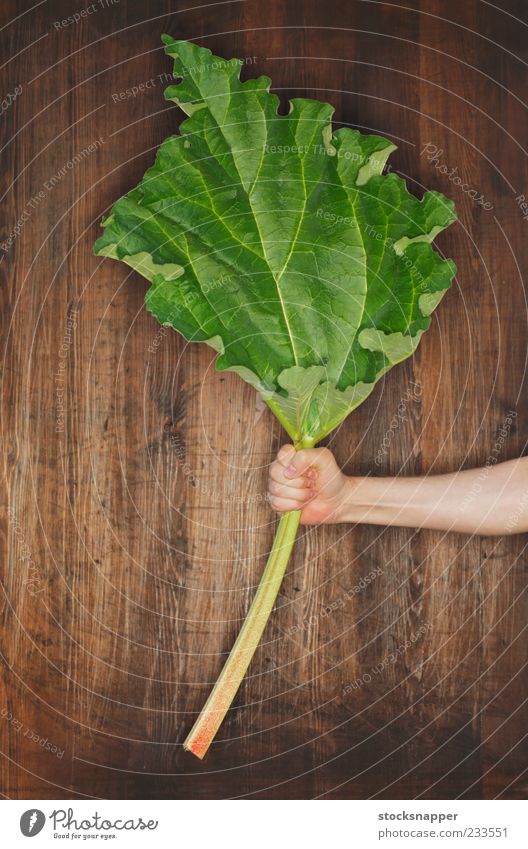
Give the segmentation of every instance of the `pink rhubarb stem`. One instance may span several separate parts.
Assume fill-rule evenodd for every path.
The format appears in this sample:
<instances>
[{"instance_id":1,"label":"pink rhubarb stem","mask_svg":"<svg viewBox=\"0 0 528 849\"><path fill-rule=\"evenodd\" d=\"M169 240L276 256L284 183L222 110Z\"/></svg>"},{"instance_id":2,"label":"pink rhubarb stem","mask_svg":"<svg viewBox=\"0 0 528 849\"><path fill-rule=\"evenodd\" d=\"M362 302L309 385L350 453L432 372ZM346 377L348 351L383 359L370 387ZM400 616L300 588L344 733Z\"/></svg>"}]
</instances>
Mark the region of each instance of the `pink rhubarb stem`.
<instances>
[{"instance_id":1,"label":"pink rhubarb stem","mask_svg":"<svg viewBox=\"0 0 528 849\"><path fill-rule=\"evenodd\" d=\"M237 692L261 638L276 600L290 556L297 532L301 514L299 510L282 514L265 570L247 616L234 645L215 685L200 714L184 743L184 748L199 758L203 758L215 736Z\"/></svg>"}]
</instances>

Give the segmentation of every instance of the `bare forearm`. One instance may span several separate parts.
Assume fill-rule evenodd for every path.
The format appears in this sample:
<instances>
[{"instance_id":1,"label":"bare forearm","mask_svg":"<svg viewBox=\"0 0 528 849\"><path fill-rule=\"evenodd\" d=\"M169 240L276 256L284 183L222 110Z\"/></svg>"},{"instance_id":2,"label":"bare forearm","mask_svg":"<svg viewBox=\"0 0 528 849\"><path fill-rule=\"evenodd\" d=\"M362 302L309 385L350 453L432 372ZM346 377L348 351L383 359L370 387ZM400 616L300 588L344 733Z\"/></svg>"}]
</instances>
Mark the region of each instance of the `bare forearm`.
<instances>
[{"instance_id":1,"label":"bare forearm","mask_svg":"<svg viewBox=\"0 0 528 849\"><path fill-rule=\"evenodd\" d=\"M482 468L443 475L432 475L423 477L365 478L349 478L342 506L339 510L338 521L446 530L485 535L502 535L528 531L528 457Z\"/></svg>"}]
</instances>

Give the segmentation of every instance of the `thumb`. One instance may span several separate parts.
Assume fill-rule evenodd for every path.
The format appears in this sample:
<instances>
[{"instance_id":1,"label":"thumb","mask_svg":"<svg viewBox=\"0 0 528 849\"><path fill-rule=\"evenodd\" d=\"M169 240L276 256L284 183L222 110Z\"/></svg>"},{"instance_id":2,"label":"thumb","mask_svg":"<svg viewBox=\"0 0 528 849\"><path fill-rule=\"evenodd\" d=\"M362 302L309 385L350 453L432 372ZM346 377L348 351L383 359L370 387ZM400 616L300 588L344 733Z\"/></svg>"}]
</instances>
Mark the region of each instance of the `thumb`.
<instances>
[{"instance_id":1,"label":"thumb","mask_svg":"<svg viewBox=\"0 0 528 849\"><path fill-rule=\"evenodd\" d=\"M289 461L284 473L287 478L293 478L302 476L311 468L316 469L320 471L325 463L330 452L325 448L313 448L309 449L302 449L292 455Z\"/></svg>"}]
</instances>

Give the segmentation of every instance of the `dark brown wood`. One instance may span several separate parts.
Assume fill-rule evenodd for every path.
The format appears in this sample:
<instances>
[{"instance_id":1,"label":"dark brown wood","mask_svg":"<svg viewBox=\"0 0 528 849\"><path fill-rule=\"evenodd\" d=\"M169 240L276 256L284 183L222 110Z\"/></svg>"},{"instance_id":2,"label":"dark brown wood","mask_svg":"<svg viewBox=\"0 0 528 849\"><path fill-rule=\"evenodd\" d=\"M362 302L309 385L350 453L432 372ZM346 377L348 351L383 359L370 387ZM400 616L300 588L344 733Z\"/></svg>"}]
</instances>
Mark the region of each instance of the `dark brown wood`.
<instances>
[{"instance_id":1,"label":"dark brown wood","mask_svg":"<svg viewBox=\"0 0 528 849\"><path fill-rule=\"evenodd\" d=\"M199 40L220 55L246 57L245 74L268 73L281 97L313 96L334 102L337 122L390 136L400 145L391 162L418 194L430 187L454 197L461 221L437 242L458 264L458 277L413 361L397 367L329 442L342 465L357 472L436 472L516 457L526 446L526 292L522 279L528 223L515 197L526 191L526 72L528 20L522 0L498 4L439 0L397 2L243 0L239 2L107 2L75 24L56 24L73 13L67 0L37 5L3 2L4 92L16 95L2 114L3 243L20 221L20 232L0 258L2 349L1 646L0 710L1 792L6 798L493 798L527 798L526 537L484 539L409 530L339 526L303 531L262 646L205 763L183 752L182 742L236 635L263 567L276 522L264 500L268 464L284 438L278 425L239 378L214 372L212 352L162 330L143 308L145 282L116 263L94 258L91 251L101 217L117 197L137 183L162 139L177 129L181 114L161 97L170 65L160 49L160 33ZM485 208L448 177L453 168L492 207ZM441 151L436 164L423 153L426 144ZM391 431L391 421L403 402L405 418ZM507 433L497 455L492 448L504 426ZM133 96L125 91L152 80Z\"/></svg>"}]
</instances>

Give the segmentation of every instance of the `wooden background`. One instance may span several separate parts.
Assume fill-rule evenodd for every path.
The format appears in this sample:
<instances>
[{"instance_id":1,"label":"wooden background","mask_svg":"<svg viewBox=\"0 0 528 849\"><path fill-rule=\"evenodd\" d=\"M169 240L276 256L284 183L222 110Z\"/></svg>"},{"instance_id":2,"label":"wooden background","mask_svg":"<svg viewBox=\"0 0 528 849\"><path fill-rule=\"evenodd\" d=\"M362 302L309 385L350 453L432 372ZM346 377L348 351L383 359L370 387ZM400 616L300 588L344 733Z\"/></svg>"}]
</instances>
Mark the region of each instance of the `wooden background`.
<instances>
[{"instance_id":1,"label":"wooden background","mask_svg":"<svg viewBox=\"0 0 528 849\"><path fill-rule=\"evenodd\" d=\"M137 183L164 137L176 131L181 113L161 98L170 64L159 46L162 32L199 41L222 56L246 58L245 75L268 73L282 98L303 95L332 101L338 122L389 136L399 145L391 166L408 179L412 190L437 189L454 198L461 220L437 241L440 249L458 263L458 274L414 360L395 369L330 442L340 463L351 471L408 474L456 469L519 456L526 446L526 294L522 279L528 223L516 197L526 190L526 117L528 22L523 1L483 2L316 0L244 0L221 3L104 1L76 23L60 23L83 3L3 1L4 104L2 110L1 326L2 330L1 649L0 707L1 791L6 798L492 798L527 798L526 536L490 539L409 530L338 526L303 532L263 643L215 745L203 764L182 751L182 742L247 611L276 522L264 500L268 465L285 436L238 377L214 373L212 352L161 330L143 308L145 281L116 262L96 260L91 253L101 217L116 198ZM427 143L441 150L436 166L421 152ZM151 80L136 95L125 90ZM475 193L454 184L457 174Z\"/></svg>"}]
</instances>

